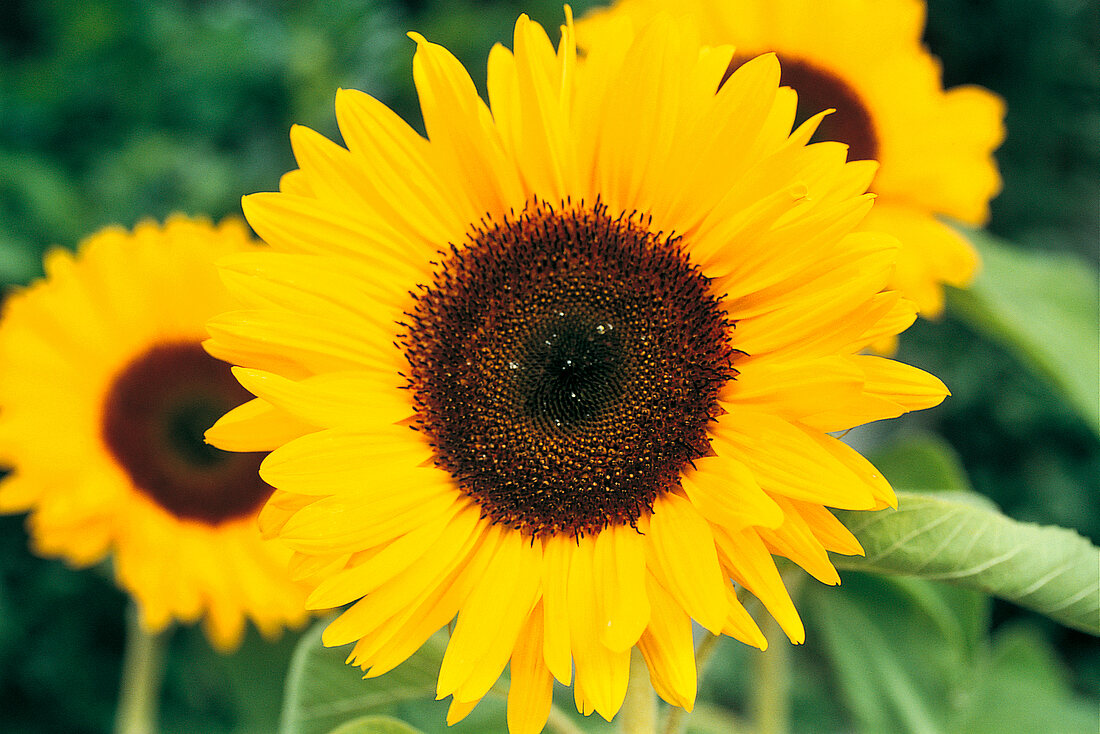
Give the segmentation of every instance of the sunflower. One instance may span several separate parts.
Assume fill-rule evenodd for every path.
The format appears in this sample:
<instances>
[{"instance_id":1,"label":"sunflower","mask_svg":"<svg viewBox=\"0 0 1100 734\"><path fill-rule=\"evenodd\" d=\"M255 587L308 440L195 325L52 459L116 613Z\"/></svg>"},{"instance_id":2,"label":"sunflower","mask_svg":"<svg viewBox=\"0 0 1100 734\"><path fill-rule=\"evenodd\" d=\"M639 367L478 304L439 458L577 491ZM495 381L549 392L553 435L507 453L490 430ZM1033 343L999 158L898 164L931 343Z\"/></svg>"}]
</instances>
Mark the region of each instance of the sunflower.
<instances>
[{"instance_id":1,"label":"sunflower","mask_svg":"<svg viewBox=\"0 0 1100 734\"><path fill-rule=\"evenodd\" d=\"M205 320L233 306L212 262L220 256L258 249L241 220L213 224L175 216L162 226L142 222L131 233L119 228L104 229L81 244L78 255L58 249L46 255L46 279L8 297L0 327L0 462L14 470L0 485L0 511L31 512L28 523L34 550L44 556L63 558L75 566L88 566L111 554L120 585L134 597L147 631L158 631L174 620L189 622L202 617L209 640L219 649L230 650L240 642L247 616L267 635L276 635L284 625L304 622L304 590L289 580L287 550L261 539L255 517L272 490L257 477L260 455L226 453L204 444L202 432L227 410L250 397L233 378L228 366L207 355L202 347Z\"/></svg>"},{"instance_id":2,"label":"sunflower","mask_svg":"<svg viewBox=\"0 0 1100 734\"><path fill-rule=\"evenodd\" d=\"M857 354L868 342L908 327L915 307L886 287L898 245L886 235L850 232L869 210L873 162L848 163L841 143L806 145L820 116L791 133L796 94L779 86L780 66L771 54L745 63L717 90L734 50L700 49L678 25L663 20L577 55L570 18L556 50L542 28L522 15L515 26L513 52L499 45L489 54L487 105L456 58L417 34L413 70L428 137L421 137L380 102L359 91L339 90L335 110L346 149L301 126L290 133L299 168L284 177L279 191L244 198L245 217L272 248L223 260L223 278L246 307L211 320L210 352L237 365L235 375L256 398L226 415L206 435L214 444L231 450L270 451L260 475L276 489L261 514L261 528L294 549L294 570L313 585L309 607L351 606L324 631L326 645L355 643L349 659L374 677L399 665L432 634L457 618L439 674L437 695L452 696L449 722L465 717L511 662L508 720L512 732L537 732L548 717L553 679L572 684L579 711L613 717L623 701L632 647L641 650L657 693L674 705L691 708L697 688L691 622L762 648L767 642L737 596L741 588L755 594L795 642L804 630L772 558L785 555L828 584L839 580L826 552L860 553L859 545L825 507L875 509L895 502L892 490L872 466L829 433L939 403L947 391L935 377L891 360Z\"/></svg>"},{"instance_id":3,"label":"sunflower","mask_svg":"<svg viewBox=\"0 0 1100 734\"><path fill-rule=\"evenodd\" d=\"M943 283L963 287L971 281L979 264L977 254L967 240L940 217L977 227L989 220L988 201L1000 191L1001 181L992 153L1003 139L1004 102L996 95L975 85L943 90L939 63L920 42L926 14L924 0L845 0L841 2L815 2L811 0L689 0L676 4L676 11L699 23L703 43L736 45L730 69L763 52L777 52L782 66L781 84L793 86L799 94L796 124L825 109L837 110L819 124L813 140L837 140L848 144L850 160L876 159L881 166L870 187L879 199L860 229L893 233L902 244L891 286L918 303L923 316L936 317L943 311ZM577 26L581 45L619 34L621 22L642 22L669 7L661 0L620 0L611 9L594 12Z\"/></svg>"}]
</instances>

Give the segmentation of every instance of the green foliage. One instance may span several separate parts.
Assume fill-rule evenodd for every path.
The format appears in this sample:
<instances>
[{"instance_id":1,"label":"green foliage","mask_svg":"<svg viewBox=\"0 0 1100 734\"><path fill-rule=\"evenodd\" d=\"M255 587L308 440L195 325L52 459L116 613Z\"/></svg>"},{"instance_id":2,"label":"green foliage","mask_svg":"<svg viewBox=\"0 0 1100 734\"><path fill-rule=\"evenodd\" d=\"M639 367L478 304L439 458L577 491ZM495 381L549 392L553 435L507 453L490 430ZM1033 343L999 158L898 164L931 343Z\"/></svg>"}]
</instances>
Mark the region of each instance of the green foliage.
<instances>
[{"instance_id":1,"label":"green foliage","mask_svg":"<svg viewBox=\"0 0 1100 734\"><path fill-rule=\"evenodd\" d=\"M1062 734L1092 734L1098 721L1094 707L1071 689L1065 670L1058 664L1049 645L1034 630L1019 628L1002 630L987 644L988 604L981 594L919 579L877 577L859 573L845 573L842 588L810 587L802 600L803 610L835 673L831 683L861 733L876 734L949 734L954 732L1016 734L1046 731Z\"/></svg>"},{"instance_id":2,"label":"green foliage","mask_svg":"<svg viewBox=\"0 0 1100 734\"><path fill-rule=\"evenodd\" d=\"M283 680L300 634L288 631L277 641L265 640L253 629L249 629L239 650L227 655L213 651L200 627L183 627L175 630L171 638L160 721L160 734L191 734L200 726L204 734L271 734L277 728L283 691Z\"/></svg>"},{"instance_id":3,"label":"green foliage","mask_svg":"<svg viewBox=\"0 0 1100 734\"><path fill-rule=\"evenodd\" d=\"M965 695L970 685L986 617L986 605L981 595L910 579L884 579L848 573L840 590L817 586L808 588L803 600L805 616L820 637L836 675L835 686L861 731L924 734L956 730L947 725L966 709Z\"/></svg>"},{"instance_id":4,"label":"green foliage","mask_svg":"<svg viewBox=\"0 0 1100 734\"><path fill-rule=\"evenodd\" d=\"M968 493L941 493L930 495L899 493L899 508L872 512L837 512L841 519L858 538L866 551L866 557L837 559L838 568L942 580L1003 598L1048 616L1062 623L1095 635L1100 634L1100 549L1070 530L1018 522L1004 516L979 495Z\"/></svg>"},{"instance_id":5,"label":"green foliage","mask_svg":"<svg viewBox=\"0 0 1100 734\"><path fill-rule=\"evenodd\" d=\"M970 231L968 235L981 254L983 263L981 274L969 289L952 291L950 299L952 309L979 330L1011 348L1062 394L1094 430L1100 433L1100 287L1096 271L1078 258L1068 255L1032 252L1013 247L984 233Z\"/></svg>"},{"instance_id":6,"label":"green foliage","mask_svg":"<svg viewBox=\"0 0 1100 734\"><path fill-rule=\"evenodd\" d=\"M293 657L288 673L281 728L282 734L326 734L334 727L354 717L392 713L401 701L429 698L434 692L435 676L445 648L442 638L434 637L403 665L382 678L364 681L360 672L345 663L350 647L331 649L321 645L321 635L328 621L320 621L304 635Z\"/></svg>"},{"instance_id":7,"label":"green foliage","mask_svg":"<svg viewBox=\"0 0 1100 734\"><path fill-rule=\"evenodd\" d=\"M873 463L883 474L896 490L923 491L969 491L971 487L959 457L948 443L936 434L918 433L903 437L880 449L870 457Z\"/></svg>"},{"instance_id":8,"label":"green foliage","mask_svg":"<svg viewBox=\"0 0 1100 734\"><path fill-rule=\"evenodd\" d=\"M444 726L449 701L435 701L436 679L446 646L447 636L443 633L436 634L402 665L380 677L364 679L360 670L345 663L351 647L325 648L321 643L321 634L328 621L320 621L302 637L289 668L280 729L280 734L328 734L334 728L351 719L382 716L397 716L429 732L451 732L455 734L507 734L501 691L507 688L507 678L462 722L452 727Z\"/></svg>"},{"instance_id":9,"label":"green foliage","mask_svg":"<svg viewBox=\"0 0 1100 734\"><path fill-rule=\"evenodd\" d=\"M388 716L365 716L345 723L332 730L328 734L421 734L419 730L414 728L406 723Z\"/></svg>"}]
</instances>

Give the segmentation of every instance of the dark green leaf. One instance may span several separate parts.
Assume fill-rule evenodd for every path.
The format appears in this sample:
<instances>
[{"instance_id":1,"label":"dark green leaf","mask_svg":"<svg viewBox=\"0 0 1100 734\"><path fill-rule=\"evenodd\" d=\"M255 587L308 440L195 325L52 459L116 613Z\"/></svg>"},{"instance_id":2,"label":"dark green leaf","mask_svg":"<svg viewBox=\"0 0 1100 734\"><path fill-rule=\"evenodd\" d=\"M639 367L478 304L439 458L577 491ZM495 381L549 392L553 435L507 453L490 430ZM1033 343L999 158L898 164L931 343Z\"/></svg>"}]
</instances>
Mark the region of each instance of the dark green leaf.
<instances>
[{"instance_id":1,"label":"dark green leaf","mask_svg":"<svg viewBox=\"0 0 1100 734\"><path fill-rule=\"evenodd\" d=\"M875 577L862 574L846 574L840 590L812 584L803 598L804 613L832 664L837 692L858 724L856 731L872 733L943 734L951 730L949 723L963 714L969 675L978 656L987 613L985 598L974 592L912 579Z\"/></svg>"},{"instance_id":2,"label":"dark green leaf","mask_svg":"<svg viewBox=\"0 0 1100 734\"><path fill-rule=\"evenodd\" d=\"M1079 258L1064 254L1017 249L983 232L969 231L968 235L983 257L982 271L970 289L951 291L949 301L953 311L969 322L971 326L1010 347L1035 371L1050 382L1096 431L1100 433L1100 293L1096 271Z\"/></svg>"},{"instance_id":3,"label":"dark green leaf","mask_svg":"<svg viewBox=\"0 0 1100 734\"><path fill-rule=\"evenodd\" d=\"M919 433L906 436L875 452L869 457L897 491L968 491L972 489L961 463L951 446L938 435L927 433Z\"/></svg>"}]
</instances>

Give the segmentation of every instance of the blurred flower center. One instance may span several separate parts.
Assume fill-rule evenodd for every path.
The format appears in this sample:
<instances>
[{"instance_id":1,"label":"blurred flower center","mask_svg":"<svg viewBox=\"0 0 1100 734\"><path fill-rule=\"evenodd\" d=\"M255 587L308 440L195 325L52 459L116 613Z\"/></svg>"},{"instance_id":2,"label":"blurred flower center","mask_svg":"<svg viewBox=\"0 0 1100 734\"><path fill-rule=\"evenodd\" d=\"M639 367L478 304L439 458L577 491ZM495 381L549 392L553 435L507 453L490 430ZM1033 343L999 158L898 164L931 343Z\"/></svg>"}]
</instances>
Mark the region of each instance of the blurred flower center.
<instances>
[{"instance_id":1,"label":"blurred flower center","mask_svg":"<svg viewBox=\"0 0 1100 734\"><path fill-rule=\"evenodd\" d=\"M208 355L196 341L156 345L129 363L113 381L104 404L102 430L105 443L137 488L174 516L214 524L251 514L269 496L271 489L257 474L262 454L225 452L204 443L203 432L222 414L252 397L234 379L228 366Z\"/></svg>"},{"instance_id":2,"label":"blurred flower center","mask_svg":"<svg viewBox=\"0 0 1100 734\"><path fill-rule=\"evenodd\" d=\"M826 109L836 110L823 119L810 142L837 141L849 145L848 160L878 160L878 141L871 115L856 91L839 77L807 61L789 56L780 56L782 70L780 84L795 89L798 97L795 123L796 127L814 115ZM719 86L723 84L735 70L752 57L735 54Z\"/></svg>"}]
</instances>

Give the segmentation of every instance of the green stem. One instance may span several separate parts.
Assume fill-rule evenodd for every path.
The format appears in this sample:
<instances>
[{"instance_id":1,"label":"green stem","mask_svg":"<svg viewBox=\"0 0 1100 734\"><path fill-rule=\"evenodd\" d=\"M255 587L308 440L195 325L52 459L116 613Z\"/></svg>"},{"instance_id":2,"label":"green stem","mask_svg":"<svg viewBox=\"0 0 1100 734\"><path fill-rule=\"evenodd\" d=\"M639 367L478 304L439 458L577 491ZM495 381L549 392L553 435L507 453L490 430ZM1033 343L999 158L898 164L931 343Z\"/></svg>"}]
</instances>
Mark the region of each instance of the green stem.
<instances>
[{"instance_id":1,"label":"green stem","mask_svg":"<svg viewBox=\"0 0 1100 734\"><path fill-rule=\"evenodd\" d=\"M789 714L789 680L790 646L778 624L770 616L766 616L761 625L762 630L771 643L766 651L755 651L752 657L752 684L750 706L751 715L757 734L785 734L788 728Z\"/></svg>"},{"instance_id":2,"label":"green stem","mask_svg":"<svg viewBox=\"0 0 1100 734\"><path fill-rule=\"evenodd\" d=\"M165 650L168 635L167 631L151 635L142 628L137 610L132 604L127 614L126 639L119 697L114 730L115 734L155 734L159 698L163 674Z\"/></svg>"},{"instance_id":3,"label":"green stem","mask_svg":"<svg viewBox=\"0 0 1100 734\"><path fill-rule=\"evenodd\" d=\"M648 669L641 654L637 648L632 648L631 655L628 685L625 700L618 716L619 730L622 734L657 734L657 707L656 696L649 679Z\"/></svg>"},{"instance_id":4,"label":"green stem","mask_svg":"<svg viewBox=\"0 0 1100 734\"><path fill-rule=\"evenodd\" d=\"M769 614L763 613L757 616L762 619L759 627L771 644L766 651L756 652L752 658L753 683L749 705L750 711L757 734L786 734L789 728L790 712L790 698L791 646L778 622ZM780 572L790 596L797 601L799 591L807 577L798 569L789 566Z\"/></svg>"},{"instance_id":5,"label":"green stem","mask_svg":"<svg viewBox=\"0 0 1100 734\"><path fill-rule=\"evenodd\" d=\"M573 722L571 718L555 705L552 705L549 714L546 726L548 730L557 734L584 734L583 730Z\"/></svg>"}]
</instances>

